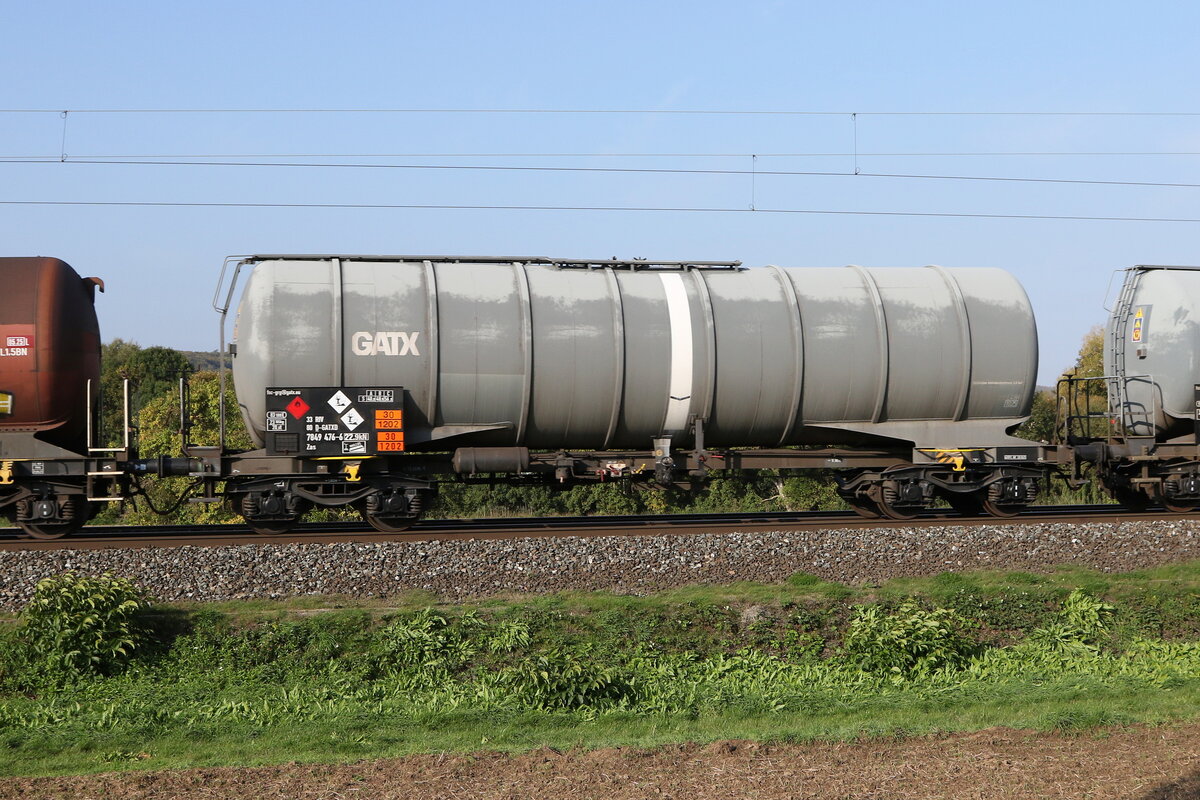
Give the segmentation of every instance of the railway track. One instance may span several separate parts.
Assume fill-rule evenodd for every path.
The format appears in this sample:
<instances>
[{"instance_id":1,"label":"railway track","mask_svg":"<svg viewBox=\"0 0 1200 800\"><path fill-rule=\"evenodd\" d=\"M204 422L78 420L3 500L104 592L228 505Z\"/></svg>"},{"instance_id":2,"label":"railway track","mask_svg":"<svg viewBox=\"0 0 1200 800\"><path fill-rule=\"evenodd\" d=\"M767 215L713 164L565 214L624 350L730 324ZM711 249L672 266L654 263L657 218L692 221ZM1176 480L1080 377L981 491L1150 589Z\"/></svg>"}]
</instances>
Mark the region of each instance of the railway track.
<instances>
[{"instance_id":1,"label":"railway track","mask_svg":"<svg viewBox=\"0 0 1200 800\"><path fill-rule=\"evenodd\" d=\"M840 528L874 528L1000 525L1037 522L1106 522L1191 519L1200 518L1200 513L1180 514L1158 509L1135 512L1116 505L1036 506L1013 518L965 517L948 510L931 510L910 521L863 518L850 511L822 511L624 516L498 518L469 520L425 520L402 533L380 533L361 522L306 523L283 535L261 535L240 524L204 526L88 526L69 538L49 541L24 538L16 528L0 528L0 550L102 549L140 547L217 546L264 544L526 538L547 537L719 533Z\"/></svg>"}]
</instances>

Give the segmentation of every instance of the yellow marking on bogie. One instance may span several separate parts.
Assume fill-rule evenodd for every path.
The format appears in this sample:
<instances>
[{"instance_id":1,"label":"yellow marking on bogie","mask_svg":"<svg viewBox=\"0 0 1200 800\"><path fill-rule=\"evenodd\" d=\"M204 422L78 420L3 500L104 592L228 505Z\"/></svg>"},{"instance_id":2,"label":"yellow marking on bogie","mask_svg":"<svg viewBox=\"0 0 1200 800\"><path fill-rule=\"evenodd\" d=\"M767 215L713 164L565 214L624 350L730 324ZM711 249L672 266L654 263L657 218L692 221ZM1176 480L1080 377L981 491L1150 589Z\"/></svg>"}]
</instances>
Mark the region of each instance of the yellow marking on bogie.
<instances>
[{"instance_id":1,"label":"yellow marking on bogie","mask_svg":"<svg viewBox=\"0 0 1200 800\"><path fill-rule=\"evenodd\" d=\"M923 449L920 451L932 457L937 463L949 464L953 464L953 471L958 472L966 471L967 453L972 452L983 452L986 448L969 448L965 449L933 449L927 450Z\"/></svg>"}]
</instances>

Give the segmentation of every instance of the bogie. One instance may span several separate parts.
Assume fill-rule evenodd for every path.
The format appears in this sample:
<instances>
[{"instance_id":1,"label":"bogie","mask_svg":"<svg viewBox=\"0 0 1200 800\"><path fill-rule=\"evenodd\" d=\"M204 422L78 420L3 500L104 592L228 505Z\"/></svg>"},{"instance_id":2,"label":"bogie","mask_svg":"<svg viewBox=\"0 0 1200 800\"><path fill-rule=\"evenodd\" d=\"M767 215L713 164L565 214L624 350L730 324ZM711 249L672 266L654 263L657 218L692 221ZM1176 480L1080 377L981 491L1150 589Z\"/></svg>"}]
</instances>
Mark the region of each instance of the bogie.
<instances>
[{"instance_id":1,"label":"bogie","mask_svg":"<svg viewBox=\"0 0 1200 800\"><path fill-rule=\"evenodd\" d=\"M41 539L58 539L78 531L96 511L83 494L47 491L43 493L18 500L13 506L11 514L18 527L30 538Z\"/></svg>"},{"instance_id":2,"label":"bogie","mask_svg":"<svg viewBox=\"0 0 1200 800\"><path fill-rule=\"evenodd\" d=\"M371 493L357 505L364 520L375 529L382 532L401 532L411 527L419 518L424 508L424 497L428 490L419 488L393 486Z\"/></svg>"},{"instance_id":3,"label":"bogie","mask_svg":"<svg viewBox=\"0 0 1200 800\"><path fill-rule=\"evenodd\" d=\"M276 535L284 533L292 529L309 506L303 499L288 491L285 486L263 491L252 491L239 495L236 499L238 510L252 530L263 535Z\"/></svg>"},{"instance_id":4,"label":"bogie","mask_svg":"<svg viewBox=\"0 0 1200 800\"><path fill-rule=\"evenodd\" d=\"M399 532L407 529L419 519L433 490L428 482L374 475L366 479L348 480L340 477L320 478L315 476L243 481L226 489L231 504L252 530L265 535L275 535L289 531L298 523L306 512L313 508L356 509L367 523L377 530L385 532Z\"/></svg>"}]
</instances>

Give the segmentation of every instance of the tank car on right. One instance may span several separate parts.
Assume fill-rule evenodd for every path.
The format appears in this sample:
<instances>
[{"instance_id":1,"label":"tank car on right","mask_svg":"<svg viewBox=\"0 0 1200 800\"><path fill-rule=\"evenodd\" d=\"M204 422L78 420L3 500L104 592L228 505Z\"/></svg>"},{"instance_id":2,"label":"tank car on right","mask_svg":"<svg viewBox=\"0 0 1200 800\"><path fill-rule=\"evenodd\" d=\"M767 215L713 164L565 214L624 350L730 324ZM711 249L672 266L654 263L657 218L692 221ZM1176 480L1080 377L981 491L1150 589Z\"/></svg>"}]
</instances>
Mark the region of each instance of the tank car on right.
<instances>
[{"instance_id":1,"label":"tank car on right","mask_svg":"<svg viewBox=\"0 0 1200 800\"><path fill-rule=\"evenodd\" d=\"M1065 377L1059 385L1059 424L1072 453L1077 475L1081 464L1092 463L1097 478L1120 503L1136 509L1157 501L1174 512L1189 512L1200 508L1200 267L1139 265L1125 270L1125 278L1104 333L1104 376L1092 378Z\"/></svg>"}]
</instances>

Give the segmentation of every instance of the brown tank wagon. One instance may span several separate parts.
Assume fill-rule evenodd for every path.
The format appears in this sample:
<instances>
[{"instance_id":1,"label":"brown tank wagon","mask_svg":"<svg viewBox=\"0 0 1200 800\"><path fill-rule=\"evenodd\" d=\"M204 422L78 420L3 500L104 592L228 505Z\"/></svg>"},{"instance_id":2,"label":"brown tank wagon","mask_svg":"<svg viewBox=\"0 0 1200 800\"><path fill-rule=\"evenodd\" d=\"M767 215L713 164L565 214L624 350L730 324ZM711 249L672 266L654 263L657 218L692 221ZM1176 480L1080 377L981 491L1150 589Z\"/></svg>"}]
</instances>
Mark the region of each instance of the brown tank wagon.
<instances>
[{"instance_id":1,"label":"brown tank wagon","mask_svg":"<svg viewBox=\"0 0 1200 800\"><path fill-rule=\"evenodd\" d=\"M99 325L94 307L95 289L103 290L103 281L93 277L82 278L67 263L55 258L0 258L0 434L0 458L63 455L59 450L80 454L86 451L87 381L98 385L101 358Z\"/></svg>"},{"instance_id":2,"label":"brown tank wagon","mask_svg":"<svg viewBox=\"0 0 1200 800\"><path fill-rule=\"evenodd\" d=\"M97 411L101 360L100 331L94 304L96 290L105 288L101 278L82 277L64 261L49 257L0 258L0 516L14 522L32 536L57 537L76 529L92 516L98 502L121 499L127 488L123 464L129 448L99 449L89 441Z\"/></svg>"}]
</instances>

